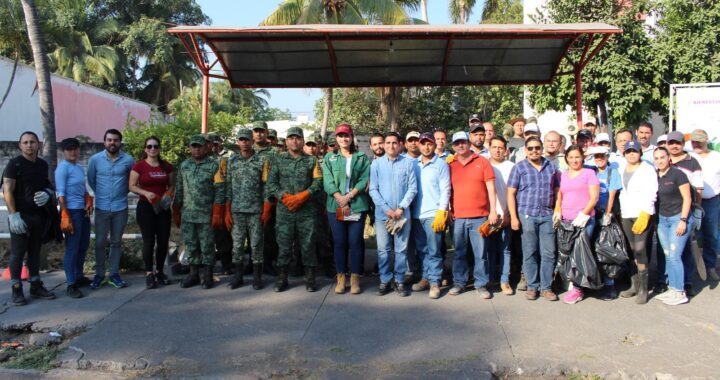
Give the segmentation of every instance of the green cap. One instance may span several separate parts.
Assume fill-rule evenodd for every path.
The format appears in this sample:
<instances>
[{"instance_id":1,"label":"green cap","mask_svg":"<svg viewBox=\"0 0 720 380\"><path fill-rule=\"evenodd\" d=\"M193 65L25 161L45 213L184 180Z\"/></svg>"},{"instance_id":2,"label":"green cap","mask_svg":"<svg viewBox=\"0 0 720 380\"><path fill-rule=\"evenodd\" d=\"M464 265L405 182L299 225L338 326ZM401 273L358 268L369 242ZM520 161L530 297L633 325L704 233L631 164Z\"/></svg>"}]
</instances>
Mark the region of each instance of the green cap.
<instances>
[{"instance_id":1,"label":"green cap","mask_svg":"<svg viewBox=\"0 0 720 380\"><path fill-rule=\"evenodd\" d=\"M253 121L252 128L253 130L257 129L261 129L268 130L268 127L266 122L262 121L255 121L254 123Z\"/></svg>"},{"instance_id":2,"label":"green cap","mask_svg":"<svg viewBox=\"0 0 720 380\"><path fill-rule=\"evenodd\" d=\"M334 134L332 135L330 135L327 139L327 146L336 145L336 139Z\"/></svg>"},{"instance_id":3,"label":"green cap","mask_svg":"<svg viewBox=\"0 0 720 380\"><path fill-rule=\"evenodd\" d=\"M278 138L277 137L278 135L276 130L272 129L269 129L268 132L268 137Z\"/></svg>"},{"instance_id":4,"label":"green cap","mask_svg":"<svg viewBox=\"0 0 720 380\"><path fill-rule=\"evenodd\" d=\"M305 144L313 143L314 144L318 144L320 141L320 136L314 133L310 135L309 135L307 139L305 140Z\"/></svg>"},{"instance_id":5,"label":"green cap","mask_svg":"<svg viewBox=\"0 0 720 380\"><path fill-rule=\"evenodd\" d=\"M279 138L278 143L278 145L283 145L284 147L286 140L285 138Z\"/></svg>"},{"instance_id":6,"label":"green cap","mask_svg":"<svg viewBox=\"0 0 720 380\"><path fill-rule=\"evenodd\" d=\"M212 142L215 143L222 143L222 139L218 132L209 132L207 135L207 139Z\"/></svg>"},{"instance_id":7,"label":"green cap","mask_svg":"<svg viewBox=\"0 0 720 380\"><path fill-rule=\"evenodd\" d=\"M195 134L197 135L193 135L190 140L190 145L205 145L207 142L207 140L205 136L201 134Z\"/></svg>"},{"instance_id":8,"label":"green cap","mask_svg":"<svg viewBox=\"0 0 720 380\"><path fill-rule=\"evenodd\" d=\"M236 138L239 139L245 139L252 140L252 132L250 129L246 128L241 128L237 131L236 136Z\"/></svg>"},{"instance_id":9,"label":"green cap","mask_svg":"<svg viewBox=\"0 0 720 380\"><path fill-rule=\"evenodd\" d=\"M286 135L287 137L296 136L303 138L304 137L304 133L302 129L298 127L290 127L287 131Z\"/></svg>"}]
</instances>

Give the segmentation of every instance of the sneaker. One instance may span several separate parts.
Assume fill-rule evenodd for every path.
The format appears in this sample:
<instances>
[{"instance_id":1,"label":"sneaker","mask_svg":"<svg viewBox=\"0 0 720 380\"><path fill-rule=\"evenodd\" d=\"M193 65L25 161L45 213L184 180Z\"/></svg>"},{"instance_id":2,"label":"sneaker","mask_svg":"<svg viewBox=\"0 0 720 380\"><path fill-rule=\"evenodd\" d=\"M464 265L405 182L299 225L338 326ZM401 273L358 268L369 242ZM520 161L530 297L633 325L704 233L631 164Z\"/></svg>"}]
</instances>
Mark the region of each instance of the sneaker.
<instances>
[{"instance_id":1,"label":"sneaker","mask_svg":"<svg viewBox=\"0 0 720 380\"><path fill-rule=\"evenodd\" d=\"M151 273L146 275L146 289L152 289L157 288L157 283L156 278L154 274Z\"/></svg>"},{"instance_id":2,"label":"sneaker","mask_svg":"<svg viewBox=\"0 0 720 380\"><path fill-rule=\"evenodd\" d=\"M663 301L669 297L672 296L673 290L671 290L669 289L664 292L652 298L659 301Z\"/></svg>"},{"instance_id":3,"label":"sneaker","mask_svg":"<svg viewBox=\"0 0 720 380\"><path fill-rule=\"evenodd\" d=\"M116 288L123 288L127 286L127 283L120 278L119 274L115 273L117 274L111 274L108 280L108 283Z\"/></svg>"},{"instance_id":4,"label":"sneaker","mask_svg":"<svg viewBox=\"0 0 720 380\"><path fill-rule=\"evenodd\" d=\"M583 298L583 293L581 289L576 286L566 292L564 297L563 298L563 302L567 304L574 304L582 300Z\"/></svg>"},{"instance_id":5,"label":"sneaker","mask_svg":"<svg viewBox=\"0 0 720 380\"><path fill-rule=\"evenodd\" d=\"M527 300L537 300L539 296L539 295L538 291L535 289L529 288L531 289L527 289L526 292L525 296Z\"/></svg>"},{"instance_id":6,"label":"sneaker","mask_svg":"<svg viewBox=\"0 0 720 380\"><path fill-rule=\"evenodd\" d=\"M492 295L489 290L485 286L481 286L476 288L476 292L479 294L482 299L491 299L492 297Z\"/></svg>"},{"instance_id":7,"label":"sneaker","mask_svg":"<svg viewBox=\"0 0 720 380\"><path fill-rule=\"evenodd\" d=\"M516 288L518 292L519 291L524 291L528 290L527 286L527 282L523 273L521 273L521 276Z\"/></svg>"},{"instance_id":8,"label":"sneaker","mask_svg":"<svg viewBox=\"0 0 720 380\"><path fill-rule=\"evenodd\" d=\"M32 298L40 298L50 300L57 298L54 293L47 290L44 286L43 281L37 280L30 282L30 289L29 293Z\"/></svg>"},{"instance_id":9,"label":"sneaker","mask_svg":"<svg viewBox=\"0 0 720 380\"><path fill-rule=\"evenodd\" d=\"M377 290L376 294L379 296L383 296L387 294L391 291L391 288L390 283L380 283Z\"/></svg>"},{"instance_id":10,"label":"sneaker","mask_svg":"<svg viewBox=\"0 0 720 380\"><path fill-rule=\"evenodd\" d=\"M85 295L79 290L79 286L76 284L72 284L74 285L69 285L66 290L66 295L71 298L81 298Z\"/></svg>"},{"instance_id":11,"label":"sneaker","mask_svg":"<svg viewBox=\"0 0 720 380\"><path fill-rule=\"evenodd\" d=\"M410 294L409 293L406 288L404 283L397 283L395 289L397 293L400 297L406 297Z\"/></svg>"},{"instance_id":12,"label":"sneaker","mask_svg":"<svg viewBox=\"0 0 720 380\"><path fill-rule=\"evenodd\" d=\"M671 292L663 301L664 304L669 305L678 305L683 304L688 302L688 299L685 293L686 292L673 290L672 289L667 292Z\"/></svg>"},{"instance_id":13,"label":"sneaker","mask_svg":"<svg viewBox=\"0 0 720 380\"><path fill-rule=\"evenodd\" d=\"M75 285L77 285L77 287L86 287L91 285L92 284L92 280L89 278L85 276L81 277L75 281Z\"/></svg>"},{"instance_id":14,"label":"sneaker","mask_svg":"<svg viewBox=\"0 0 720 380\"><path fill-rule=\"evenodd\" d=\"M707 269L707 278L712 281L720 281L720 277L717 272L715 268L711 268Z\"/></svg>"},{"instance_id":15,"label":"sneaker","mask_svg":"<svg viewBox=\"0 0 720 380\"><path fill-rule=\"evenodd\" d=\"M464 287L460 285L456 284L449 290L448 294L452 296L456 296L460 294L464 291Z\"/></svg>"},{"instance_id":16,"label":"sneaker","mask_svg":"<svg viewBox=\"0 0 720 380\"><path fill-rule=\"evenodd\" d=\"M512 288L509 283L501 283L500 286L502 293L509 296L514 294L514 292Z\"/></svg>"},{"instance_id":17,"label":"sneaker","mask_svg":"<svg viewBox=\"0 0 720 380\"><path fill-rule=\"evenodd\" d=\"M549 301L558 301L559 299L557 295L551 290L545 290L541 292L541 296L545 299Z\"/></svg>"},{"instance_id":18,"label":"sneaker","mask_svg":"<svg viewBox=\"0 0 720 380\"><path fill-rule=\"evenodd\" d=\"M419 282L412 285L412 291L417 292L428 290L430 287L429 281L426 279L422 279Z\"/></svg>"},{"instance_id":19,"label":"sneaker","mask_svg":"<svg viewBox=\"0 0 720 380\"><path fill-rule=\"evenodd\" d=\"M157 284L162 285L170 285L171 283L170 279L162 272L157 272L155 275L155 277Z\"/></svg>"},{"instance_id":20,"label":"sneaker","mask_svg":"<svg viewBox=\"0 0 720 380\"><path fill-rule=\"evenodd\" d=\"M431 299L438 299L440 296L441 290L440 292L440 287L436 284L430 286L429 297Z\"/></svg>"},{"instance_id":21,"label":"sneaker","mask_svg":"<svg viewBox=\"0 0 720 380\"><path fill-rule=\"evenodd\" d=\"M90 287L93 290L99 289L101 287L107 282L104 276L96 275L95 275L91 284Z\"/></svg>"}]
</instances>

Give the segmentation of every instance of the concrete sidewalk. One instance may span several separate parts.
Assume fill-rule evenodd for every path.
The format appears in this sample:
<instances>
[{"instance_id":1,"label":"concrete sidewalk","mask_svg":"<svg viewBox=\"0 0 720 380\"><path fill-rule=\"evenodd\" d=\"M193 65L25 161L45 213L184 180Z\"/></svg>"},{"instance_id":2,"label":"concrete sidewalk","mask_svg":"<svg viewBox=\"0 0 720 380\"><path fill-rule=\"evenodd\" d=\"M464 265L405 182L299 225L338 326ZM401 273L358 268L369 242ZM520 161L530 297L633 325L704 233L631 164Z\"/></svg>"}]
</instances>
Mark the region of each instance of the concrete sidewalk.
<instances>
[{"instance_id":1,"label":"concrete sidewalk","mask_svg":"<svg viewBox=\"0 0 720 380\"><path fill-rule=\"evenodd\" d=\"M4 329L26 325L34 331L82 331L60 358L62 368L46 374L52 378L74 368L105 372L109 376L206 377L234 377L245 375L251 378L285 377L354 378L482 378L503 374L552 377L571 372L591 373L610 378L634 377L651 378L661 373L681 377L720 378L720 301L719 290L706 287L686 305L669 307L654 299L644 306L635 305L631 298L608 302L589 298L573 306L544 300L526 301L523 294L508 297L498 293L489 302L470 291L454 298L445 294L438 300L428 300L426 291L402 298L393 293L380 298L374 294L377 278L365 277L362 282L365 292L360 295L335 295L330 280L321 280L322 290L307 294L300 278L292 282L290 291L273 293L269 277L264 290L254 291L249 285L233 291L226 287L227 277L215 289L181 289L178 284L146 291L142 275L126 277L133 285L125 289L103 288L78 301L65 297L63 285L56 290L60 299L52 301L33 300L27 307L6 307L0 318L0 326ZM62 277L54 274L44 276L48 286L58 282ZM10 295L3 285L0 295L5 303Z\"/></svg>"}]
</instances>

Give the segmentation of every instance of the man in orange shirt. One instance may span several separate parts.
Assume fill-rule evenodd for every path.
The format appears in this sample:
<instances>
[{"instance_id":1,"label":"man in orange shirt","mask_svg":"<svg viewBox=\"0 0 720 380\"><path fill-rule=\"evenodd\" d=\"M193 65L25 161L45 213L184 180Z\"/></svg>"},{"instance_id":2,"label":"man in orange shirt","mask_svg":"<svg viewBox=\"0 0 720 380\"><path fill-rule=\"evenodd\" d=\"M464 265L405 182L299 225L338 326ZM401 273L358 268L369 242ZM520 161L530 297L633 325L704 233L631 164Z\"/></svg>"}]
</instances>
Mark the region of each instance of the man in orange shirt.
<instances>
[{"instance_id":1,"label":"man in orange shirt","mask_svg":"<svg viewBox=\"0 0 720 380\"><path fill-rule=\"evenodd\" d=\"M455 255L453 263L453 285L448 295L458 295L463 292L467 284L469 271L467 259L468 241L471 245L475 261L473 270L476 290L483 299L490 299L492 296L487 287L489 279L489 265L485 240L480 234L478 229L486 221L497 223L495 180L494 170L488 160L470 150L469 137L466 132L458 132L453 135L452 146L456 153L454 161L450 164L451 182L452 186L451 205L454 220L454 229Z\"/></svg>"}]
</instances>

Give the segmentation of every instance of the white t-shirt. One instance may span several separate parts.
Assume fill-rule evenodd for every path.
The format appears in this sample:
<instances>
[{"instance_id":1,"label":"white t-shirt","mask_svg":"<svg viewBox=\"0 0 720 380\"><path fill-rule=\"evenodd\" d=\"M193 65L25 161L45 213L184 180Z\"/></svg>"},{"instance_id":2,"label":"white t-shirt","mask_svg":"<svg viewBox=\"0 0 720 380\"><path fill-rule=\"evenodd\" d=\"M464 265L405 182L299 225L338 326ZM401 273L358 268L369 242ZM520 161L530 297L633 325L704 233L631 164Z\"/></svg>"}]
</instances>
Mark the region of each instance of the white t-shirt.
<instances>
[{"instance_id":1,"label":"white t-shirt","mask_svg":"<svg viewBox=\"0 0 720 380\"><path fill-rule=\"evenodd\" d=\"M491 164L495 175L495 187L497 198L496 208L498 213L503 216L508 214L507 197L507 183L511 171L515 164L508 160L506 160L499 164L497 164L491 160Z\"/></svg>"},{"instance_id":2,"label":"white t-shirt","mask_svg":"<svg viewBox=\"0 0 720 380\"><path fill-rule=\"evenodd\" d=\"M709 151L709 154L704 158L694 152L690 155L697 160L702 168L702 176L704 184L702 197L704 199L708 199L720 194L720 153L713 151Z\"/></svg>"},{"instance_id":3,"label":"white t-shirt","mask_svg":"<svg viewBox=\"0 0 720 380\"><path fill-rule=\"evenodd\" d=\"M351 176L352 170L351 172L352 164L352 156L350 157L346 157L345 159L346 163L345 167L346 179L345 194L349 193L350 191L350 182Z\"/></svg>"}]
</instances>

